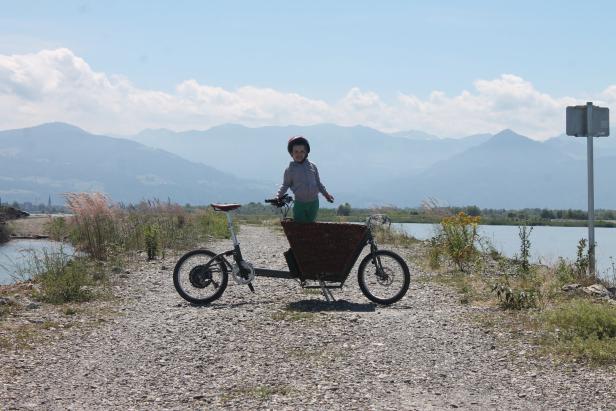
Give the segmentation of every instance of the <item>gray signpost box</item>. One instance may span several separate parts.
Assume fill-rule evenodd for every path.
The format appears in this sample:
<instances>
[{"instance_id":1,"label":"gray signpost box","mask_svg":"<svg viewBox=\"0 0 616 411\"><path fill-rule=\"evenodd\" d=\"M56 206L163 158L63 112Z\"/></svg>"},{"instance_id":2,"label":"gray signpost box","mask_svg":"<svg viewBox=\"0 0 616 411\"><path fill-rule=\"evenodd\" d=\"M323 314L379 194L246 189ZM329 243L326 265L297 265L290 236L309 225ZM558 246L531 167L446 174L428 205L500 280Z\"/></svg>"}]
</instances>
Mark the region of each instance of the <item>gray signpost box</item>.
<instances>
[{"instance_id":1,"label":"gray signpost box","mask_svg":"<svg viewBox=\"0 0 616 411\"><path fill-rule=\"evenodd\" d=\"M604 137L609 136L609 108L593 106L592 102L587 102L586 106L568 106L566 109L566 133L571 136L587 138L587 157L588 179L588 218L589 270L591 275L595 276L595 247L594 224L594 192L593 137Z\"/></svg>"}]
</instances>

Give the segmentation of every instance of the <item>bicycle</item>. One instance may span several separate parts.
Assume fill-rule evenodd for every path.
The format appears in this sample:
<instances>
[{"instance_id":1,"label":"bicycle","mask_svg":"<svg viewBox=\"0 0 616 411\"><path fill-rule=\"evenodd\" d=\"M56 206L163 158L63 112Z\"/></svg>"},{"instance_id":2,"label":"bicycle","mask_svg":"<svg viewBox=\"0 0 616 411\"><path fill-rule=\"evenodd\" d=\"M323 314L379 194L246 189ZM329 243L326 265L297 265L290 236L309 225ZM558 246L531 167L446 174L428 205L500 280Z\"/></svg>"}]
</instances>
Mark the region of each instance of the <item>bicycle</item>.
<instances>
[{"instance_id":1,"label":"bicycle","mask_svg":"<svg viewBox=\"0 0 616 411\"><path fill-rule=\"evenodd\" d=\"M393 304L405 296L410 284L410 271L404 259L392 251L379 249L372 233L372 227L378 216L370 216L364 224L336 223L298 223L286 217L294 198L286 194L280 199L268 199L264 201L282 210L281 224L291 247L284 255L290 271L257 268L242 257L240 245L234 230L231 211L241 208L241 204L210 204L215 211L225 212L233 248L219 254L206 249L197 249L184 254L175 265L173 275L174 286L182 298L195 305L206 305L221 297L227 286L230 275L237 284L246 285L254 292L253 280L257 277L265 277L298 280L302 288L320 288L327 301L335 301L331 289L342 288L365 246L369 244L370 250L360 263L358 270L358 281L361 291L370 301L384 305Z\"/></svg>"}]
</instances>

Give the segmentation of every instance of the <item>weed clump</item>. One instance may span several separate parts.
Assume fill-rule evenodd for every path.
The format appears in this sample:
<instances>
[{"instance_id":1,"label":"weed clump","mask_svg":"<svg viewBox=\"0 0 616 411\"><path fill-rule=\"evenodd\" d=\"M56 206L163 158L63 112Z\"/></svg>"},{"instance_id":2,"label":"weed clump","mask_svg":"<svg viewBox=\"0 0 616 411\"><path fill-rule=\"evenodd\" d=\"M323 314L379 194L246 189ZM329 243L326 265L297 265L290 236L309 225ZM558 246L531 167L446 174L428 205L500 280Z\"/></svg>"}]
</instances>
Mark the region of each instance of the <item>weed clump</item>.
<instances>
[{"instance_id":1,"label":"weed clump","mask_svg":"<svg viewBox=\"0 0 616 411\"><path fill-rule=\"evenodd\" d=\"M616 363L616 307L605 304L592 302L587 300L576 299L543 314L541 318L544 325L551 333L544 343L555 347L557 350L579 358L585 358L598 363Z\"/></svg>"},{"instance_id":2,"label":"weed clump","mask_svg":"<svg viewBox=\"0 0 616 411\"><path fill-rule=\"evenodd\" d=\"M478 255L478 251L475 245L479 238L477 228L480 221L480 216L467 216L464 212L460 212L453 216L444 217L441 221L439 232L430 242L431 249L429 253L431 267L436 268L439 264L439 257L443 255L449 258L459 271L466 272Z\"/></svg>"},{"instance_id":3,"label":"weed clump","mask_svg":"<svg viewBox=\"0 0 616 411\"><path fill-rule=\"evenodd\" d=\"M512 287L507 284L495 284L492 289L492 292L496 293L498 299L499 299L501 307L504 309L509 309L518 310L532 308L536 308L539 295L538 289L532 288L525 289Z\"/></svg>"},{"instance_id":4,"label":"weed clump","mask_svg":"<svg viewBox=\"0 0 616 411\"><path fill-rule=\"evenodd\" d=\"M20 276L32 278L40 286L33 296L38 300L54 304L60 304L68 302L82 302L92 300L95 296L93 288L97 283L106 282L106 275L102 273L93 273L92 268L88 266L87 259L80 257L75 258L65 253L62 248L57 251L44 250L38 253L33 251L26 266L19 268Z\"/></svg>"},{"instance_id":5,"label":"weed clump","mask_svg":"<svg viewBox=\"0 0 616 411\"><path fill-rule=\"evenodd\" d=\"M148 260L153 260L156 256L158 252L160 231L156 224L148 224L143 227L143 233Z\"/></svg>"}]
</instances>

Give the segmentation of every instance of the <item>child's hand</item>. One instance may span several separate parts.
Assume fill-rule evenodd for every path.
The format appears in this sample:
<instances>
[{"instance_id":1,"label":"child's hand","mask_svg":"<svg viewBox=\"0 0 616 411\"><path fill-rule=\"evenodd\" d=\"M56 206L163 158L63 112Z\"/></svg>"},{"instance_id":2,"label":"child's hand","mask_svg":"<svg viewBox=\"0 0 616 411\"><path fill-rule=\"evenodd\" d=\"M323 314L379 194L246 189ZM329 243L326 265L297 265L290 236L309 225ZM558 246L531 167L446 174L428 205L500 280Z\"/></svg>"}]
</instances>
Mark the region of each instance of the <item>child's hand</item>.
<instances>
[{"instance_id":1,"label":"child's hand","mask_svg":"<svg viewBox=\"0 0 616 411\"><path fill-rule=\"evenodd\" d=\"M325 196L326 200L330 203L333 203L334 201L334 197L330 194L328 192Z\"/></svg>"}]
</instances>

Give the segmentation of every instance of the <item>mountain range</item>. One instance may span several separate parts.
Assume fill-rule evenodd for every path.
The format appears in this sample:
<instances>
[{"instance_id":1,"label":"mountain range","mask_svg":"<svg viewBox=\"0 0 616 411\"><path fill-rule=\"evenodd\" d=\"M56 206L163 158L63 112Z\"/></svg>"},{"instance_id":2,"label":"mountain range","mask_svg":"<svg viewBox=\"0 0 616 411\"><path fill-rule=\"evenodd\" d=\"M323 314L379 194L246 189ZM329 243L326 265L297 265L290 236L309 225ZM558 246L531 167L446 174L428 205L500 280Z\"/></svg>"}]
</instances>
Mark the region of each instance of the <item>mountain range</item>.
<instances>
[{"instance_id":1,"label":"mountain range","mask_svg":"<svg viewBox=\"0 0 616 411\"><path fill-rule=\"evenodd\" d=\"M0 132L0 196L4 202L15 201L47 202L49 194L54 204L64 204L62 195L67 192L92 191L103 191L117 201L130 202L156 198L163 200L170 198L176 201L199 204L231 198L237 201L250 201L258 197L263 190L259 182L242 179L203 164L189 161L169 152L145 146L129 140L91 134L76 127L61 123L51 123L35 127Z\"/></svg>"},{"instance_id":2,"label":"mountain range","mask_svg":"<svg viewBox=\"0 0 616 411\"><path fill-rule=\"evenodd\" d=\"M149 198L171 199L181 203L205 204L216 201L258 202L274 194L290 158L286 150L287 139L293 135L305 135L311 142L310 160L318 165L322 180L339 203L348 202L355 206L389 205L416 207L426 198L434 198L442 204L457 205L474 205L490 208L586 208L586 140L561 135L541 143L506 129L495 135L483 134L447 140L417 130L388 134L366 127L343 127L331 124L308 126L267 127L252 128L229 124L202 131L145 130L136 135L119 138L92 134L73 126L60 123L52 123L26 129L0 131L0 196L3 201L45 201L51 193L55 204L64 192L96 190L106 192L116 201L133 202ZM610 137L595 139L595 204L597 208L616 208L616 191L611 189L616 181L616 145Z\"/></svg>"}]
</instances>

